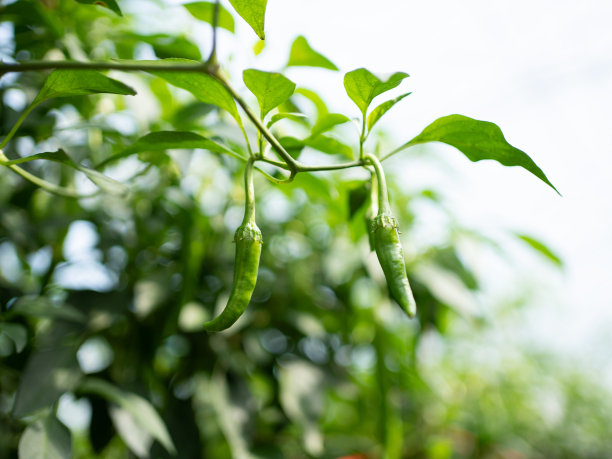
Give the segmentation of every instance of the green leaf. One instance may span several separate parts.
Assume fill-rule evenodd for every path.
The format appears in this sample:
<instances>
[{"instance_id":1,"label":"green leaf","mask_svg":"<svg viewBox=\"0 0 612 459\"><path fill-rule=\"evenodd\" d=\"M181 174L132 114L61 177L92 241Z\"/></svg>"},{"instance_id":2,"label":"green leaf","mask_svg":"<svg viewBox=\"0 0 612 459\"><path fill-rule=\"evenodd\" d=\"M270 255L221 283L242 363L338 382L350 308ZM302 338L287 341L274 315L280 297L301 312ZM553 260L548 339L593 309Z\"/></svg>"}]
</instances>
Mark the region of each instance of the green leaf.
<instances>
[{"instance_id":1,"label":"green leaf","mask_svg":"<svg viewBox=\"0 0 612 459\"><path fill-rule=\"evenodd\" d=\"M256 97L259 103L261 116L262 119L273 109L288 99L294 92L296 84L279 73L268 72L252 69L248 69L243 72L243 79L246 86Z\"/></svg>"},{"instance_id":2,"label":"green leaf","mask_svg":"<svg viewBox=\"0 0 612 459\"><path fill-rule=\"evenodd\" d=\"M317 93L311 90L304 88L299 88L295 90L295 93L300 95L306 98L312 102L315 107L317 111L317 117L320 118L324 115L328 113L329 111L325 103Z\"/></svg>"},{"instance_id":3,"label":"green leaf","mask_svg":"<svg viewBox=\"0 0 612 459\"><path fill-rule=\"evenodd\" d=\"M438 119L425 128L418 136L396 149L393 153L414 145L436 141L448 144L460 150L469 160L474 162L487 159L495 160L505 166L520 166L530 172L550 186L558 193L557 189L553 186L544 173L527 154L511 145L506 141L500 128L494 123L476 120L462 115L450 115Z\"/></svg>"},{"instance_id":4,"label":"green leaf","mask_svg":"<svg viewBox=\"0 0 612 459\"><path fill-rule=\"evenodd\" d=\"M64 393L73 390L81 376L76 357L76 349L71 346L39 350L30 356L23 373L18 387L12 416L21 417L50 406Z\"/></svg>"},{"instance_id":5,"label":"green leaf","mask_svg":"<svg viewBox=\"0 0 612 459\"><path fill-rule=\"evenodd\" d=\"M372 128L384 114L388 111L397 103L412 93L410 92L403 94L394 99L384 102L378 106L368 115L367 120L367 126L369 132Z\"/></svg>"},{"instance_id":6,"label":"green leaf","mask_svg":"<svg viewBox=\"0 0 612 459\"><path fill-rule=\"evenodd\" d=\"M329 114L329 113L320 117L317 121L313 127L311 131L310 137L315 137L331 129L337 125L343 124L350 121L350 119L344 115L340 114L333 113Z\"/></svg>"},{"instance_id":7,"label":"green leaf","mask_svg":"<svg viewBox=\"0 0 612 459\"><path fill-rule=\"evenodd\" d=\"M132 416L134 422L162 444L170 454L176 454L176 449L168 431L163 421L155 409L147 400L136 394L124 391L109 383L101 379L95 378L85 378L79 386L79 390L85 393L89 393L96 394L103 397L109 401L118 405L126 411Z\"/></svg>"},{"instance_id":8,"label":"green leaf","mask_svg":"<svg viewBox=\"0 0 612 459\"><path fill-rule=\"evenodd\" d=\"M563 264L562 259L545 244L541 241L530 236L522 234L516 234L516 236L538 252L545 257L554 264L562 268Z\"/></svg>"},{"instance_id":9,"label":"green leaf","mask_svg":"<svg viewBox=\"0 0 612 459\"><path fill-rule=\"evenodd\" d=\"M9 311L9 315L20 315L28 317L48 318L55 319L61 319L79 323L85 322L86 316L78 309L67 304L58 305L51 302L45 297L25 296L18 299Z\"/></svg>"},{"instance_id":10,"label":"green leaf","mask_svg":"<svg viewBox=\"0 0 612 459\"><path fill-rule=\"evenodd\" d=\"M304 145L319 151L330 154L340 154L349 158L353 159L353 152L351 147L331 137L321 135L303 140Z\"/></svg>"},{"instance_id":11,"label":"green leaf","mask_svg":"<svg viewBox=\"0 0 612 459\"><path fill-rule=\"evenodd\" d=\"M298 36L294 41L291 47L289 59L286 66L304 66L319 67L332 70L338 70L338 67L327 58L311 48L304 36Z\"/></svg>"},{"instance_id":12,"label":"green leaf","mask_svg":"<svg viewBox=\"0 0 612 459\"><path fill-rule=\"evenodd\" d=\"M229 0L235 10L252 28L261 40L265 39L264 27L266 6L267 4L267 0Z\"/></svg>"},{"instance_id":13,"label":"green leaf","mask_svg":"<svg viewBox=\"0 0 612 459\"><path fill-rule=\"evenodd\" d=\"M98 5L111 10L117 14L117 15L122 16L122 13L119 6L115 0L76 0L78 3L92 5Z\"/></svg>"},{"instance_id":14,"label":"green leaf","mask_svg":"<svg viewBox=\"0 0 612 459\"><path fill-rule=\"evenodd\" d=\"M18 453L19 459L63 459L72 457L72 444L70 432L67 428L53 416L48 416L43 419L37 421L26 428L19 442Z\"/></svg>"},{"instance_id":15,"label":"green leaf","mask_svg":"<svg viewBox=\"0 0 612 459\"><path fill-rule=\"evenodd\" d=\"M32 103L32 106L52 98L94 94L99 93L105 93L127 95L135 95L136 93L133 89L123 83L92 70L68 70L60 69L54 71L49 75L40 91Z\"/></svg>"},{"instance_id":16,"label":"green leaf","mask_svg":"<svg viewBox=\"0 0 612 459\"><path fill-rule=\"evenodd\" d=\"M302 123L307 120L307 116L301 113L277 113L271 117L269 122L267 124L268 129L273 125L279 121L283 119L289 119L297 122Z\"/></svg>"},{"instance_id":17,"label":"green leaf","mask_svg":"<svg viewBox=\"0 0 612 459\"><path fill-rule=\"evenodd\" d=\"M226 110L242 127L242 121L240 117L234 100L232 96L220 82L214 78L206 74L198 72L165 71L162 70L158 71L147 71L165 80L172 85L186 90L193 94L200 101L218 106L220 108ZM165 66L163 65L186 64L198 64L198 62L186 59L169 58L155 61L127 61L130 62L137 62L141 64Z\"/></svg>"},{"instance_id":18,"label":"green leaf","mask_svg":"<svg viewBox=\"0 0 612 459\"><path fill-rule=\"evenodd\" d=\"M97 169L104 167L110 163L124 158L137 153L148 151L157 151L173 149L203 149L217 153L226 154L239 159L244 160L246 159L223 145L207 138L191 132L185 131L159 131L147 134L137 140L131 145L122 151L108 158L96 166Z\"/></svg>"},{"instance_id":19,"label":"green leaf","mask_svg":"<svg viewBox=\"0 0 612 459\"><path fill-rule=\"evenodd\" d=\"M405 78L410 75L402 72L397 72L393 74L386 80L382 80L364 68L359 68L346 74L344 78L344 84L347 94L359 108L364 117L370 104L375 97L398 86Z\"/></svg>"},{"instance_id":20,"label":"green leaf","mask_svg":"<svg viewBox=\"0 0 612 459\"><path fill-rule=\"evenodd\" d=\"M161 59L170 58L182 58L196 60L201 60L202 56L198 46L183 36L172 36L161 34L146 36L139 36L141 41L151 44L156 56Z\"/></svg>"},{"instance_id":21,"label":"green leaf","mask_svg":"<svg viewBox=\"0 0 612 459\"><path fill-rule=\"evenodd\" d=\"M1 165L15 165L35 160L48 160L60 163L66 165L82 172L94 183L102 190L115 195L125 195L129 190L127 186L104 175L99 172L76 163L61 149L55 152L45 152L14 160L8 161L0 161Z\"/></svg>"},{"instance_id":22,"label":"green leaf","mask_svg":"<svg viewBox=\"0 0 612 459\"><path fill-rule=\"evenodd\" d=\"M12 340L15 346L16 353L20 353L24 349L27 343L27 330L23 325L15 323L0 323L0 335L5 335Z\"/></svg>"},{"instance_id":23,"label":"green leaf","mask_svg":"<svg viewBox=\"0 0 612 459\"><path fill-rule=\"evenodd\" d=\"M206 22L212 25L214 21L214 16L215 2L194 2L192 3L188 3L183 5L194 18ZM230 13L223 6L219 5L217 26L225 29L233 33L235 30L235 26L234 19Z\"/></svg>"}]
</instances>

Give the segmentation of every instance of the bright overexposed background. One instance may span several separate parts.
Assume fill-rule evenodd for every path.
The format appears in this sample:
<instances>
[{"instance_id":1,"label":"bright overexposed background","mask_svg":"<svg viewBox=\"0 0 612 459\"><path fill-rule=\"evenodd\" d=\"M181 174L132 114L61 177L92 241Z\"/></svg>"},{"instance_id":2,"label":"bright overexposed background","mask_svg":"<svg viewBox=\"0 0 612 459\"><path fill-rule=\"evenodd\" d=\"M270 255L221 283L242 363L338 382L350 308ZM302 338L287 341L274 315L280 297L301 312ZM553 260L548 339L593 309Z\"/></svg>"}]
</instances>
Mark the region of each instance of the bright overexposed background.
<instances>
[{"instance_id":1,"label":"bright overexposed background","mask_svg":"<svg viewBox=\"0 0 612 459\"><path fill-rule=\"evenodd\" d=\"M321 90L337 111L358 114L342 88L343 73L363 66L376 73L404 71L412 75L401 87L414 93L387 114L381 123L399 143L409 140L437 117L455 113L498 123L510 143L528 153L560 191L563 198L523 169L503 167L491 161L471 163L454 149L438 144L431 149L450 164L454 173L441 182L440 177L421 170L402 169L408 186L437 180L455 214L463 224L486 231L507 230L529 234L546 242L564 260L565 268L558 272L536 257L519 259L515 266L520 272L508 278L484 260L476 268L501 289L512 289L516 282L532 282L539 287L525 325L535 341L554 350L579 356L586 353L599 365L609 365L607 332L612 324L612 241L612 181L609 176L612 164L612 3L603 0L569 1L494 1L481 0L424 2L420 1L269 0L266 21L267 45L257 61L260 70L279 70L286 62L289 44L299 34L306 36L311 46L332 60L342 71L311 70L295 82ZM239 20L238 35L244 44L257 41L252 31ZM401 159L386 163L404 167ZM234 45L227 45L226 53L237 50Z\"/></svg>"}]
</instances>

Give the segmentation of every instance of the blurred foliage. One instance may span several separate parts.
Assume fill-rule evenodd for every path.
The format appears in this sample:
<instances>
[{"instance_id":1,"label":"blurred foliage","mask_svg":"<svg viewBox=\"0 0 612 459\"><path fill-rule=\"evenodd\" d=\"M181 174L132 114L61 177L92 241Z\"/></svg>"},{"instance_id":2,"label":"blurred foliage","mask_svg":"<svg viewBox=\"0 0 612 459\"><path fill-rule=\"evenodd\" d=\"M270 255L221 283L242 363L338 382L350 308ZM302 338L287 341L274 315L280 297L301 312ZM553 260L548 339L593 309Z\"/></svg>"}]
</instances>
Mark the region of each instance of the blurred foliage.
<instances>
[{"instance_id":1,"label":"blurred foliage","mask_svg":"<svg viewBox=\"0 0 612 459\"><path fill-rule=\"evenodd\" d=\"M411 322L390 299L374 254L369 252L364 222L367 192L364 178L344 172L301 174L290 184L277 186L256 175L258 221L265 241L257 287L247 312L231 330L216 334L203 333L200 325L223 306L231 287L233 268L232 235L242 216L242 161L203 150L146 151L108 167L104 172L130 186L128 197L103 194L80 201L51 195L1 167L0 178L0 456L46 457L37 445L48 444L56 453L80 458L145 456L212 457L425 457L439 459L459 457L605 457L612 449L609 433L611 405L602 388L551 357L492 343L495 319L484 319L475 306L481 281L460 250L465 239L478 249L489 242L475 232L456 226L436 190L407 191L396 174L390 176L392 204L400 222L420 317ZM137 102L115 94L48 100L33 111L4 151L9 159L63 147L77 162L92 166L112 156L149 131L188 130L211 137L220 132L242 150L238 127L214 107L192 100L154 76L129 76L140 92ZM3 58L24 60L50 58L136 59L146 50L158 56L197 59L206 54L188 36L151 30L144 34L131 2L120 2L122 17L109 9L65 0L18 0L0 7L0 26L13 32L14 41L1 47ZM23 108L20 99L33 100L45 77L35 72L4 76L0 83L0 133L8 133ZM27 169L52 182L91 192L93 186L77 171L44 161L27 164ZM442 238L415 248L410 242L417 231L427 231L421 212L425 209L447 216ZM275 124L285 143L295 145L295 154L314 154L296 137L305 123L298 117ZM303 87L284 106L298 112L306 94L322 110L328 110L317 94Z\"/></svg>"}]
</instances>

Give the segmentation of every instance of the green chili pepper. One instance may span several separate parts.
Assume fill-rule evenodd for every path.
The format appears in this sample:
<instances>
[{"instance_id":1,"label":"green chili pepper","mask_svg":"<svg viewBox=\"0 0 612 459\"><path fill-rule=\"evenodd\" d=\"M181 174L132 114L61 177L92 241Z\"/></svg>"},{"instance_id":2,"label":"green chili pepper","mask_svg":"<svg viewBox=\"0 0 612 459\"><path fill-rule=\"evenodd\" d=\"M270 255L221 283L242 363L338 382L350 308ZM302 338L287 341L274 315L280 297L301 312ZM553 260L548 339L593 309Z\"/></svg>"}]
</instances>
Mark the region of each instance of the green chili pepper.
<instances>
[{"instance_id":1,"label":"green chili pepper","mask_svg":"<svg viewBox=\"0 0 612 459\"><path fill-rule=\"evenodd\" d=\"M370 220L369 232L373 237L375 250L385 276L391 295L410 318L416 314L416 304L408 281L403 251L400 241L397 221L391 212L388 199L386 183L382 166L377 158L371 155L365 156L375 169L378 186L378 214Z\"/></svg>"},{"instance_id":2,"label":"green chili pepper","mask_svg":"<svg viewBox=\"0 0 612 459\"><path fill-rule=\"evenodd\" d=\"M374 251L375 249L374 233L370 229L371 220L373 219L376 214L376 203L377 199L376 180L376 176L372 175L370 186L369 195L370 193L368 206L364 216L370 251Z\"/></svg>"},{"instance_id":3,"label":"green chili pepper","mask_svg":"<svg viewBox=\"0 0 612 459\"><path fill-rule=\"evenodd\" d=\"M244 312L249 303L256 284L260 257L263 241L261 232L255 222L254 189L253 191L252 172L253 160L249 159L245 172L245 187L246 195L244 220L235 233L234 241L236 245L235 263L233 284L228 303L220 315L204 324L204 329L208 331L219 331L229 328Z\"/></svg>"}]
</instances>

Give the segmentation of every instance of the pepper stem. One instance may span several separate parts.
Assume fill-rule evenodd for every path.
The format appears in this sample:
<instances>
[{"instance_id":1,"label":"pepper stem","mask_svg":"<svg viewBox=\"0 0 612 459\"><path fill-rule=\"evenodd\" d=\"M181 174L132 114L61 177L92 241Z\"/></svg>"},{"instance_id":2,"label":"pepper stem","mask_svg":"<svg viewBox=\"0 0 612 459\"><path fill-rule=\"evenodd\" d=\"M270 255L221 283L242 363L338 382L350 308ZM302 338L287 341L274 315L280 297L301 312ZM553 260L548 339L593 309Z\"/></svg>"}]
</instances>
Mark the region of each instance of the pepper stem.
<instances>
[{"instance_id":1,"label":"pepper stem","mask_svg":"<svg viewBox=\"0 0 612 459\"><path fill-rule=\"evenodd\" d=\"M255 198L253 180L253 170L254 158L249 156L246 166L244 175L245 195L245 210L243 222L242 224L244 225L251 222L255 222Z\"/></svg>"},{"instance_id":2,"label":"pepper stem","mask_svg":"<svg viewBox=\"0 0 612 459\"><path fill-rule=\"evenodd\" d=\"M376 177L376 181L378 186L378 215L387 214L391 213L388 197L388 193L384 171L380 162L377 157L371 154L366 154L365 158L374 168Z\"/></svg>"}]
</instances>

